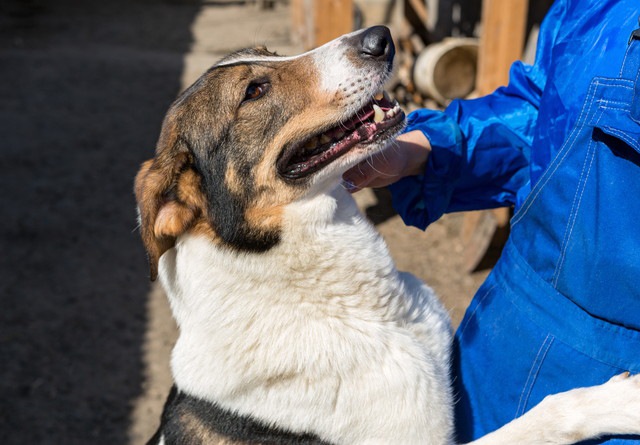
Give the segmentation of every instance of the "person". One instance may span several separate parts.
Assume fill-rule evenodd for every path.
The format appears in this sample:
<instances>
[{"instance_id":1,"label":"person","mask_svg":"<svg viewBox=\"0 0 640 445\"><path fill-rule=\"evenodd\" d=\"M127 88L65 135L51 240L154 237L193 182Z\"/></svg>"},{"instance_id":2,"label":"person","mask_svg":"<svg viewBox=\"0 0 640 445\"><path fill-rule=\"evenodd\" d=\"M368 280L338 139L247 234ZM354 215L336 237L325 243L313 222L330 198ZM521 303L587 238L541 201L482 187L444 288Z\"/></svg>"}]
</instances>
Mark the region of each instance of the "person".
<instances>
[{"instance_id":1,"label":"person","mask_svg":"<svg viewBox=\"0 0 640 445\"><path fill-rule=\"evenodd\" d=\"M355 188L389 186L395 208L406 223L423 229L446 212L515 206L510 235L499 261L474 298L455 336L453 373L457 402L456 413L458 441L471 441L495 429L527 411L547 395L578 387L599 384L622 372L640 373L640 40L638 0L556 0L541 25L535 61L532 66L517 62L511 67L509 84L482 98L453 101L444 112L424 109L409 114L406 132L382 153L345 173L345 182ZM609 437L593 443L640 444L640 437Z\"/></svg>"}]
</instances>

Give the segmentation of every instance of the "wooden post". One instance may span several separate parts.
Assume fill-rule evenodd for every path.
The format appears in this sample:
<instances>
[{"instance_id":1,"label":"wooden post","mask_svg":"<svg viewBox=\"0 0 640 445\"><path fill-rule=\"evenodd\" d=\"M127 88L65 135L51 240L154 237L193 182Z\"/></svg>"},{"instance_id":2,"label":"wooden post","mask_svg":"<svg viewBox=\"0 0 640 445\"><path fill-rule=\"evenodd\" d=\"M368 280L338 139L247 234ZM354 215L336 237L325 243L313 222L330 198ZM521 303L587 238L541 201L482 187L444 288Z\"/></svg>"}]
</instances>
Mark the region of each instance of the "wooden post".
<instances>
[{"instance_id":1,"label":"wooden post","mask_svg":"<svg viewBox=\"0 0 640 445\"><path fill-rule=\"evenodd\" d=\"M319 46L353 30L353 0L316 0L314 10L314 25L315 45Z\"/></svg>"},{"instance_id":2,"label":"wooden post","mask_svg":"<svg viewBox=\"0 0 640 445\"><path fill-rule=\"evenodd\" d=\"M509 79L509 70L512 63L520 58L524 49L528 4L528 0L483 0L482 21L478 59L478 72L476 82L476 92L480 95L489 94L499 87L507 84ZM510 208L501 208L485 212L471 212L465 215L461 236L465 245L465 263L468 271L476 270L491 249L494 253L503 247L509 228Z\"/></svg>"},{"instance_id":3,"label":"wooden post","mask_svg":"<svg viewBox=\"0 0 640 445\"><path fill-rule=\"evenodd\" d=\"M291 6L292 22L292 30L295 40L302 44L305 50L319 46L353 30L353 0L292 0Z\"/></svg>"},{"instance_id":4,"label":"wooden post","mask_svg":"<svg viewBox=\"0 0 640 445\"><path fill-rule=\"evenodd\" d=\"M528 4L528 0L483 0L482 19L482 26L478 59L478 76L476 86L479 95L489 94L497 88L508 83L509 69L512 63L521 57L524 47Z\"/></svg>"}]
</instances>

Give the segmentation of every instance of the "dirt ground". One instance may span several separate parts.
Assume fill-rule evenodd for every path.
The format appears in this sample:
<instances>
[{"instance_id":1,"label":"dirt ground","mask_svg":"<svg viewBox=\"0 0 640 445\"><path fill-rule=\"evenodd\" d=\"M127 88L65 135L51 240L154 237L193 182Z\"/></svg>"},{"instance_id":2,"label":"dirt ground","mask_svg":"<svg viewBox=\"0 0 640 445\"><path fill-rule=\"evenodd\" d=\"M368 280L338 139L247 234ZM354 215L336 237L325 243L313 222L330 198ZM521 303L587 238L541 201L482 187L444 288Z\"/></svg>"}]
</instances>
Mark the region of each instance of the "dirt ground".
<instances>
[{"instance_id":1,"label":"dirt ground","mask_svg":"<svg viewBox=\"0 0 640 445\"><path fill-rule=\"evenodd\" d=\"M289 40L289 13L285 5L268 12L240 2L165 0L3 0L0 4L0 216L2 222L0 271L0 441L4 444L142 444L156 427L162 403L171 383L168 368L169 353L176 333L162 290L149 284L144 252L137 236L132 181L139 164L152 155L163 114L177 94L220 56L241 47L263 44L285 55L299 51ZM447 304L456 323L487 272L468 274L463 269L463 247L459 237L461 215L447 216L424 232L405 227L390 211L387 195L365 191L356 197L387 240L400 269L412 271L434 287Z\"/></svg>"}]
</instances>

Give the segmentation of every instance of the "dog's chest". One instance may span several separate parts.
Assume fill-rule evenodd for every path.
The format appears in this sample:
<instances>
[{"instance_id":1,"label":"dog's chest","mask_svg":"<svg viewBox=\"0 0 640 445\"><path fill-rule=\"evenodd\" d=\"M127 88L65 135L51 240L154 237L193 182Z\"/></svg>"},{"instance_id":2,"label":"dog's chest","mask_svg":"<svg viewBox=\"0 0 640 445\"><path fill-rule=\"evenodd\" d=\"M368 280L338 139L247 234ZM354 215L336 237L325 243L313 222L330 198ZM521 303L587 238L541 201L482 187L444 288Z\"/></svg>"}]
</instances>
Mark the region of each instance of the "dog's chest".
<instances>
[{"instance_id":1,"label":"dog's chest","mask_svg":"<svg viewBox=\"0 0 640 445\"><path fill-rule=\"evenodd\" d=\"M450 432L450 414L440 408L450 406L447 369L450 335L445 313L436 302L432 292L413 278L397 273L382 240L358 214L344 212L329 224L314 222L285 240L281 248L261 255L236 255L215 248L203 238L184 236L161 262L161 274L182 332L173 353L172 366L177 386L205 400L214 401L222 407L292 431L312 432L323 438L338 438L337 443L366 443L366 439L399 440L403 443L417 443L429 437L429 431Z\"/></svg>"}]
</instances>

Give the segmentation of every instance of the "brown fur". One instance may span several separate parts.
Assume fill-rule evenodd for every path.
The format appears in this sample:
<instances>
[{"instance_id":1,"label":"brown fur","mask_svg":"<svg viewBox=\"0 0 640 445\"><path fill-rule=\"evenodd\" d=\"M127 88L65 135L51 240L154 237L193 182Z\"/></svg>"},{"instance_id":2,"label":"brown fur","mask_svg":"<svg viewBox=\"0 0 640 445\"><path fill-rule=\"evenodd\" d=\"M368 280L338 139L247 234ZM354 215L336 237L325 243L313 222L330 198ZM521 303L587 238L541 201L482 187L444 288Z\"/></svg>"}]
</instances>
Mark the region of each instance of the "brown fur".
<instances>
[{"instance_id":1,"label":"brown fur","mask_svg":"<svg viewBox=\"0 0 640 445\"><path fill-rule=\"evenodd\" d=\"M364 85L365 79L345 80L345 86L332 94L320 90L315 63L309 56L286 60L273 60L274 55L261 48L234 53L209 70L172 104L164 121L154 160L144 163L138 175L135 187L140 213L142 238L148 254L152 280L157 276L158 262L164 252L174 246L177 236L189 231L205 234L213 241L235 249L249 251L266 251L279 242L282 226L282 208L307 192L308 180L291 181L281 176L276 166L284 151L311 136L335 126L343 116L346 98ZM266 93L257 100L244 100L247 88L253 85L268 85ZM260 60L260 56L269 56L271 60ZM253 62L242 63L245 56ZM351 57L357 60L356 49Z\"/></svg>"},{"instance_id":2,"label":"brown fur","mask_svg":"<svg viewBox=\"0 0 640 445\"><path fill-rule=\"evenodd\" d=\"M181 414L179 418L182 425L185 436L189 437L191 442L190 443L194 445L199 444L222 445L247 445L246 441L235 441L227 437L221 435L210 429L194 414L188 411Z\"/></svg>"},{"instance_id":3,"label":"brown fur","mask_svg":"<svg viewBox=\"0 0 640 445\"><path fill-rule=\"evenodd\" d=\"M293 61L269 62L247 65L241 63L212 68L178 98L167 113L156 151L156 157L142 165L135 182L135 190L140 212L142 239L148 254L151 279L156 279L159 259L165 251L173 247L178 236L188 231L204 234L216 242L241 244L244 238L269 246L269 240L276 240L281 228L283 206L299 197L307 187L304 182L293 184L282 179L274 166L285 147L334 124L340 110L340 97L318 93L317 82L309 60L302 58ZM259 101L241 102L248 82L269 78L272 93ZM257 49L255 54L262 54L265 50ZM262 140L256 140L256 135L264 135Z\"/></svg>"},{"instance_id":4,"label":"brown fur","mask_svg":"<svg viewBox=\"0 0 640 445\"><path fill-rule=\"evenodd\" d=\"M206 211L206 203L199 188L199 177L188 167L192 164L191 155L182 149L177 141L177 133L170 119L166 119L158 145L158 154L154 159L146 161L142 166L135 179L135 192L140 212L140 226L142 239L148 254L151 280L156 280L159 257L166 251L174 246L176 237L192 227L196 219Z\"/></svg>"}]
</instances>

